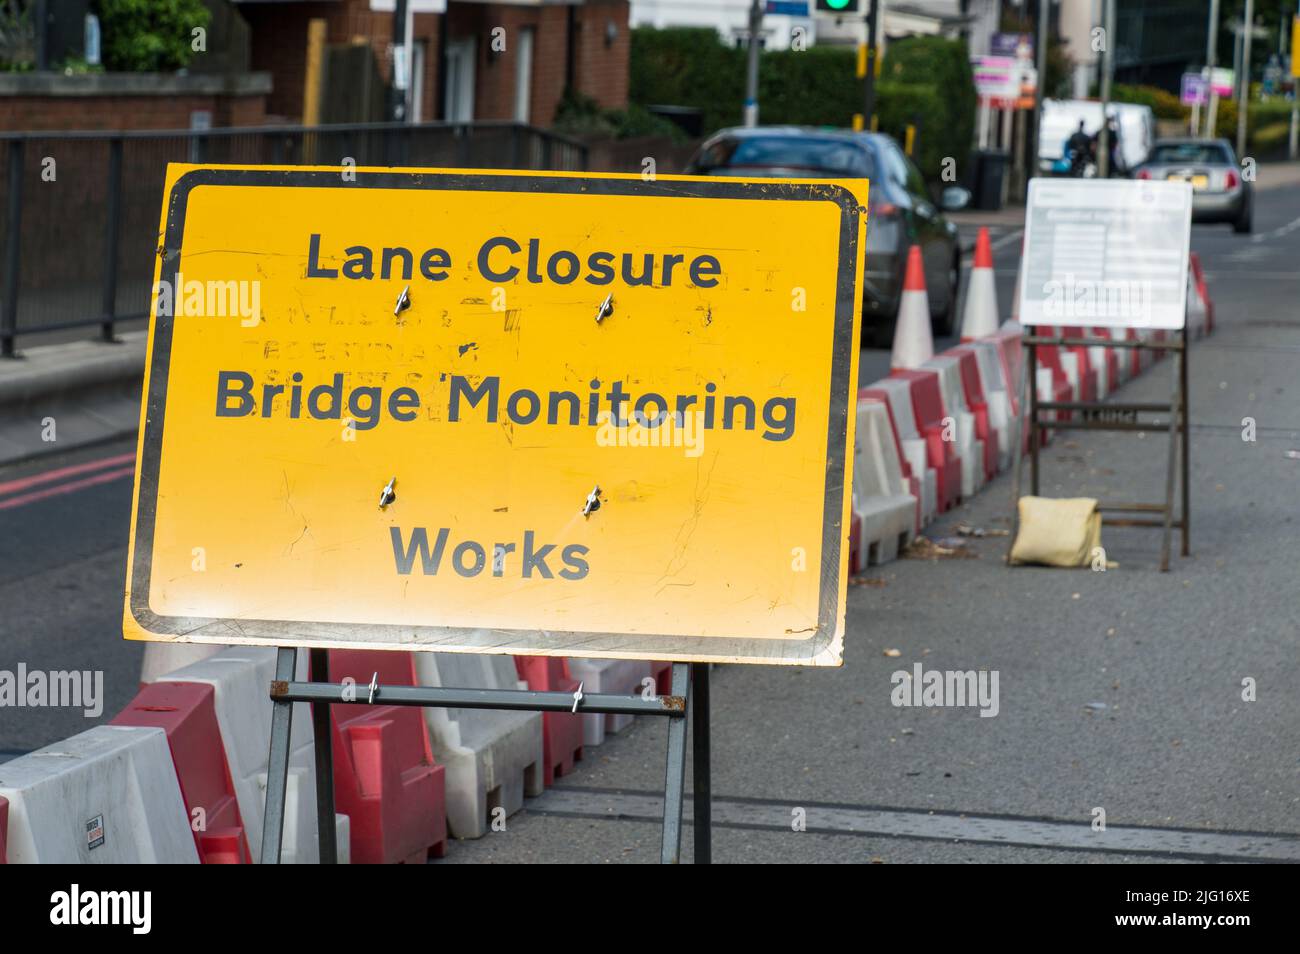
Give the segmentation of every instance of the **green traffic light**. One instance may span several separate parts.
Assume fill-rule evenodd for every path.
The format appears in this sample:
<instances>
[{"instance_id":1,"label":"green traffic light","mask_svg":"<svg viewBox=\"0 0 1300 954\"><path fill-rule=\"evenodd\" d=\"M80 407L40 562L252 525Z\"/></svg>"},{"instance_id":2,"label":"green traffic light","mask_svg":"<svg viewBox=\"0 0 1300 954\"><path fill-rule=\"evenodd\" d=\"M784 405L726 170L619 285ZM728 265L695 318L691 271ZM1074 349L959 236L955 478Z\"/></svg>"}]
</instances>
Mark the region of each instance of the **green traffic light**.
<instances>
[{"instance_id":1,"label":"green traffic light","mask_svg":"<svg viewBox=\"0 0 1300 954\"><path fill-rule=\"evenodd\" d=\"M848 7L852 4L853 0L825 0L827 6L834 10L842 10Z\"/></svg>"}]
</instances>

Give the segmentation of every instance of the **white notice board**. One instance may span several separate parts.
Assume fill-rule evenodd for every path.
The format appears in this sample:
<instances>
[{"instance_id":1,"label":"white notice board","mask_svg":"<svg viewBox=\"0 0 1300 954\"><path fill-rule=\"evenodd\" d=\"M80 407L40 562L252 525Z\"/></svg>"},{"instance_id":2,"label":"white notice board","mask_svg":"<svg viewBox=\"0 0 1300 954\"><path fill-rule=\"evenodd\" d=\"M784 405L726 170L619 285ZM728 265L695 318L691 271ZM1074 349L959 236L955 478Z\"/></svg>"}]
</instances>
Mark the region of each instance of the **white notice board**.
<instances>
[{"instance_id":1,"label":"white notice board","mask_svg":"<svg viewBox=\"0 0 1300 954\"><path fill-rule=\"evenodd\" d=\"M1029 184L1019 318L1023 325L1165 329L1183 329L1185 317L1192 192L1190 182L1034 178Z\"/></svg>"}]
</instances>

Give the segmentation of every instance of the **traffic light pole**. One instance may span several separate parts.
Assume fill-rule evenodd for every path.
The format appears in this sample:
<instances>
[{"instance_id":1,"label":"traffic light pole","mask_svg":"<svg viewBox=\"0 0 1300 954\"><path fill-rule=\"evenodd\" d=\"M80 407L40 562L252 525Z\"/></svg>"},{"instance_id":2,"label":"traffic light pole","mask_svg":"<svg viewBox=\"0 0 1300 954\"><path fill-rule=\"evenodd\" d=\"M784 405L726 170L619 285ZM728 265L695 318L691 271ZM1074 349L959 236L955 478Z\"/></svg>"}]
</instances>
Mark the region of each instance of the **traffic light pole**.
<instances>
[{"instance_id":1,"label":"traffic light pole","mask_svg":"<svg viewBox=\"0 0 1300 954\"><path fill-rule=\"evenodd\" d=\"M878 32L878 0L868 0L868 9L866 17L867 33L866 68L864 82L863 128L866 132L871 130L875 99L875 74Z\"/></svg>"},{"instance_id":2,"label":"traffic light pole","mask_svg":"<svg viewBox=\"0 0 1300 954\"><path fill-rule=\"evenodd\" d=\"M758 126L758 84L760 45L765 0L752 0L749 14L746 87L743 115L743 122L746 127Z\"/></svg>"}]
</instances>

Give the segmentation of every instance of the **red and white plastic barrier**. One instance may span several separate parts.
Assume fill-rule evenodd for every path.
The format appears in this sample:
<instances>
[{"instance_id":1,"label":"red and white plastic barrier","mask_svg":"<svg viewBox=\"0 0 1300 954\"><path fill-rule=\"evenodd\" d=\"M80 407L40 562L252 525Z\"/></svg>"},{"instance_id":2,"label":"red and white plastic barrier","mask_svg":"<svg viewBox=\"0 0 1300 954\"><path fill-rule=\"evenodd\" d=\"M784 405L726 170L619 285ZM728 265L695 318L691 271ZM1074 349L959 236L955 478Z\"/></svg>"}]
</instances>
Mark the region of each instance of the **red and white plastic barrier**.
<instances>
[{"instance_id":1,"label":"red and white plastic barrier","mask_svg":"<svg viewBox=\"0 0 1300 954\"><path fill-rule=\"evenodd\" d=\"M130 704L112 720L111 725L160 728L164 731L200 861L206 864L232 864L251 863L249 846L216 716L213 687L207 684L159 682L142 687Z\"/></svg>"},{"instance_id":2,"label":"red and white plastic barrier","mask_svg":"<svg viewBox=\"0 0 1300 954\"><path fill-rule=\"evenodd\" d=\"M70 738L6 762L0 775L0 798L9 803L5 847L8 863L118 864L123 863L199 863L199 855L164 731L158 728L100 725Z\"/></svg>"},{"instance_id":3,"label":"red and white plastic barrier","mask_svg":"<svg viewBox=\"0 0 1300 954\"><path fill-rule=\"evenodd\" d=\"M543 721L541 712L468 709L422 708L434 757L445 768L445 797L448 828L452 837L474 839L485 834L502 811L508 816L523 808L524 797L538 795L543 791L544 765ZM491 689L519 689L520 682L512 656L421 652L414 654L417 685Z\"/></svg>"},{"instance_id":4,"label":"red and white plastic barrier","mask_svg":"<svg viewBox=\"0 0 1300 954\"><path fill-rule=\"evenodd\" d=\"M444 767L435 762L421 711L413 707L373 705L331 705L335 808L349 817L351 857L354 863L423 863L429 856L444 857L447 847ZM350 681L360 695L373 678L381 685L415 686L415 666L411 653L355 650L331 650L328 655L330 683Z\"/></svg>"},{"instance_id":5,"label":"red and white plastic barrier","mask_svg":"<svg viewBox=\"0 0 1300 954\"><path fill-rule=\"evenodd\" d=\"M900 549L911 541L917 522L917 500L907 490L890 423L887 404L870 397L861 397L857 403L856 446L854 469L854 509L861 522L857 564L852 571L861 573L868 565L876 565L896 559Z\"/></svg>"}]
</instances>

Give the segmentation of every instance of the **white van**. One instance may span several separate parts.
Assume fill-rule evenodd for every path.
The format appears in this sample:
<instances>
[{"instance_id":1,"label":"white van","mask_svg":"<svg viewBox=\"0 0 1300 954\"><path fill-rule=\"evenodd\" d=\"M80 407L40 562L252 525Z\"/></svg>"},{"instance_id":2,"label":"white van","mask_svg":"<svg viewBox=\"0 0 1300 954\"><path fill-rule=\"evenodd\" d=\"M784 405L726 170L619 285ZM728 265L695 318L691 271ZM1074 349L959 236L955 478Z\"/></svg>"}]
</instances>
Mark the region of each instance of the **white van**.
<instances>
[{"instance_id":1,"label":"white van","mask_svg":"<svg viewBox=\"0 0 1300 954\"><path fill-rule=\"evenodd\" d=\"M1043 103L1038 145L1040 171L1044 173L1068 172L1068 161L1064 156L1066 140L1077 131L1080 120L1084 122L1084 131L1091 136L1096 134L1102 127L1102 104L1098 101L1046 99ZM1156 138L1155 117L1150 107L1136 104L1112 102L1107 115L1117 118L1119 126L1120 153L1125 173L1147 160Z\"/></svg>"}]
</instances>

